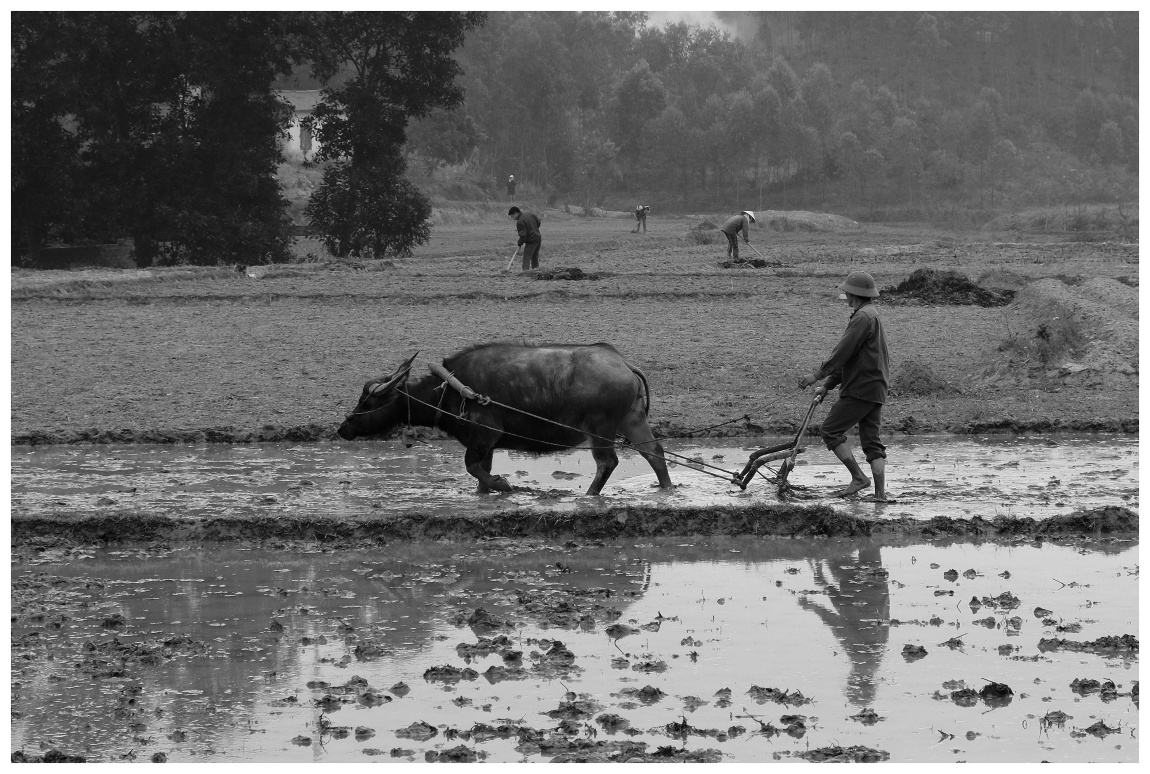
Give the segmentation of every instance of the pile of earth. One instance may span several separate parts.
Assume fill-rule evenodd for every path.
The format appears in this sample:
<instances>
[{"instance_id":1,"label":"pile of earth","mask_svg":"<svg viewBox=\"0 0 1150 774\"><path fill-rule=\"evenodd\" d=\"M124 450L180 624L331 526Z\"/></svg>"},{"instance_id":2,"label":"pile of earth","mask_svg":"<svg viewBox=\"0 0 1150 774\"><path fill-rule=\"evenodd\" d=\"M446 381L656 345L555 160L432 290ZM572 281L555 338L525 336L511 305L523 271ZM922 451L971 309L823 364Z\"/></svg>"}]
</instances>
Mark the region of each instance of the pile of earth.
<instances>
[{"instance_id":1,"label":"pile of earth","mask_svg":"<svg viewBox=\"0 0 1150 774\"><path fill-rule=\"evenodd\" d=\"M767 210L756 212L756 223L759 228L766 228L780 232L800 231L809 232L828 232L860 229L861 227L857 222L843 216L831 214L806 211L781 211ZM708 219L704 219L698 224L690 228L693 231L715 230L719 227ZM726 221L726 215L720 219Z\"/></svg>"},{"instance_id":2,"label":"pile of earth","mask_svg":"<svg viewBox=\"0 0 1150 774\"><path fill-rule=\"evenodd\" d=\"M763 227L782 232L794 231L815 232L857 230L861 228L858 222L844 216L827 213L804 211L781 211L767 210L756 213L757 222Z\"/></svg>"},{"instance_id":3,"label":"pile of earth","mask_svg":"<svg viewBox=\"0 0 1150 774\"><path fill-rule=\"evenodd\" d=\"M901 364L893 375L890 386L895 395L918 395L922 396L942 394L956 394L961 391L939 376L927 365L914 360L908 360Z\"/></svg>"},{"instance_id":4,"label":"pile of earth","mask_svg":"<svg viewBox=\"0 0 1150 774\"><path fill-rule=\"evenodd\" d=\"M595 273L585 272L581 269L577 267L559 267L554 269L542 270L536 270L534 273L534 279L539 280L590 280L599 279L601 275Z\"/></svg>"},{"instance_id":5,"label":"pile of earth","mask_svg":"<svg viewBox=\"0 0 1150 774\"><path fill-rule=\"evenodd\" d=\"M719 263L722 268L754 268L781 267L787 265L780 262L756 258L752 259L726 260Z\"/></svg>"},{"instance_id":6,"label":"pile of earth","mask_svg":"<svg viewBox=\"0 0 1150 774\"><path fill-rule=\"evenodd\" d=\"M1012 290L995 290L982 287L957 271L925 268L915 270L911 275L896 286L888 286L881 289L882 300L887 303L898 304L970 305L986 307L1004 306L1012 302L1016 292Z\"/></svg>"}]
</instances>

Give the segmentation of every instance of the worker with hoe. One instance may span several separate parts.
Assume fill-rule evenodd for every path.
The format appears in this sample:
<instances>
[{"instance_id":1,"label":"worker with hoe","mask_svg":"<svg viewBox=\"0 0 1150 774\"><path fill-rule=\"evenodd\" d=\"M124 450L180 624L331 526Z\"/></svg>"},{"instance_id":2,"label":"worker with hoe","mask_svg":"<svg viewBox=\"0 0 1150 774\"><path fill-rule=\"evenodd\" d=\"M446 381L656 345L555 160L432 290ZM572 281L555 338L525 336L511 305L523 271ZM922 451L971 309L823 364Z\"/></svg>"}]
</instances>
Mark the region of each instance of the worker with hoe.
<instances>
[{"instance_id":1,"label":"worker with hoe","mask_svg":"<svg viewBox=\"0 0 1150 774\"><path fill-rule=\"evenodd\" d=\"M738 252L737 235L741 232L745 243L749 245L749 225L756 222L754 213L750 211L745 211L727 220L720 229L726 236L728 241L727 256L738 262Z\"/></svg>"},{"instance_id":2,"label":"worker with hoe","mask_svg":"<svg viewBox=\"0 0 1150 774\"><path fill-rule=\"evenodd\" d=\"M516 183L514 174L509 174L507 182L507 193L510 198L514 198L516 189Z\"/></svg>"},{"instance_id":3,"label":"worker with hoe","mask_svg":"<svg viewBox=\"0 0 1150 774\"><path fill-rule=\"evenodd\" d=\"M630 233L638 233L641 225L644 234L646 231L646 220L651 208L648 205L638 204L635 208L634 212L637 222L635 229Z\"/></svg>"},{"instance_id":4,"label":"worker with hoe","mask_svg":"<svg viewBox=\"0 0 1150 774\"><path fill-rule=\"evenodd\" d=\"M516 226L519 237L517 245L522 252L522 271L538 268L539 264L539 252L541 245L540 220L535 214L528 212L523 212L516 206L512 206L508 212L508 216L516 220Z\"/></svg>"},{"instance_id":5,"label":"worker with hoe","mask_svg":"<svg viewBox=\"0 0 1150 774\"><path fill-rule=\"evenodd\" d=\"M871 274L854 270L838 288L852 310L845 332L827 359L816 372L798 379L798 388L803 389L823 379L827 380L814 391L819 400L835 387L839 387L839 397L819 428L819 432L829 450L833 452L851 474L851 482L835 495L844 497L868 488L872 482L862 471L847 441L846 431L858 424L860 442L874 480L875 502L888 502L885 487L885 448L880 439L881 414L888 390L889 355L883 326L872 302L879 294Z\"/></svg>"}]
</instances>

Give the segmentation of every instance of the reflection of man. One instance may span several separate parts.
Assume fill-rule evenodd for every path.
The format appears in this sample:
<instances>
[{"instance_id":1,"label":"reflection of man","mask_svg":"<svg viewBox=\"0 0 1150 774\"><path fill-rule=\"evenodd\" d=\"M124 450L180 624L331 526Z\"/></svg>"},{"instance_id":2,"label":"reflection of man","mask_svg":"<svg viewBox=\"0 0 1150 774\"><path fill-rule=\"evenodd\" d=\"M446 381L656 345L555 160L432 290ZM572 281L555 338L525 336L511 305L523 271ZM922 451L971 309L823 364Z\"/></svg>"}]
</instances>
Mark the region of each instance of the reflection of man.
<instances>
[{"instance_id":1,"label":"reflection of man","mask_svg":"<svg viewBox=\"0 0 1150 774\"><path fill-rule=\"evenodd\" d=\"M850 703L864 708L873 704L876 691L875 677L886 649L889 636L888 628L885 624L890 612L889 587L878 547L868 543L861 547L856 558L851 554L829 556L813 566L816 585L826 592L830 609L814 601L818 596L799 598L801 608L814 612L829 627L852 661L846 691Z\"/></svg>"}]
</instances>

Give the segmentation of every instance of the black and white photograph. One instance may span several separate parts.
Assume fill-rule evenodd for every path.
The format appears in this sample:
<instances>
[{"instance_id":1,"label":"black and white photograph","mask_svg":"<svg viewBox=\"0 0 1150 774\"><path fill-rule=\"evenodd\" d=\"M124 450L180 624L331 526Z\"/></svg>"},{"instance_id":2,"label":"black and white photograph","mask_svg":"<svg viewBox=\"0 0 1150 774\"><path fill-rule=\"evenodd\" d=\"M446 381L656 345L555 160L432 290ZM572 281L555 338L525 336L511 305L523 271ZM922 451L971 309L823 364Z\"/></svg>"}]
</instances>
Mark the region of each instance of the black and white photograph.
<instances>
[{"instance_id":1,"label":"black and white photograph","mask_svg":"<svg viewBox=\"0 0 1150 774\"><path fill-rule=\"evenodd\" d=\"M14 763L669 763L1137 764L1139 751L1139 12L1123 10L553 10L516 6L485 10L12 10L9 27L10 760Z\"/></svg>"}]
</instances>

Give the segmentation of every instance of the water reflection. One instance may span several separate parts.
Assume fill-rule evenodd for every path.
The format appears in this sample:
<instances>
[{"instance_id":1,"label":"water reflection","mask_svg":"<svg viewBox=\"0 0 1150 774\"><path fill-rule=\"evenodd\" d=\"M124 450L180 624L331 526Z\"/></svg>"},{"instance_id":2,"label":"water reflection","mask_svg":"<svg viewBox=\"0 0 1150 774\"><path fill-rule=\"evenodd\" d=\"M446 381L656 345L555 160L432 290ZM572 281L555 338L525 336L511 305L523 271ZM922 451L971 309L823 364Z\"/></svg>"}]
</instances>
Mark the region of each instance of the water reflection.
<instances>
[{"instance_id":1,"label":"water reflection","mask_svg":"<svg viewBox=\"0 0 1150 774\"><path fill-rule=\"evenodd\" d=\"M568 546L528 541L403 545L348 551L131 548L17 555L13 566L12 745L34 751L43 743L103 761L164 750L173 761L363 760L367 750L443 750L461 743L442 732L511 717L535 728L555 729L548 716L568 689L591 696L607 710L625 716L651 749L670 743L661 729L688 716L692 727L726 729L747 712L773 723L796 708L749 702L749 686L801 688L818 720L802 741L749 735L726 742L694 740L700 747L719 746L735 761L765 761L778 751L830 744L862 744L891 751L895 760L947 760L953 748L974 759L1136 759L1136 745L1105 749L1056 733L1035 750L1032 718L1062 708L1088 725L1101 716L1109 727L1137 727L1137 708L1127 699L1110 702L1074 696L1067 687L1076 677L1111 677L1128 693L1138 660L1079 653L1040 652L1036 643L1054 629L1026 614L1020 631L969 624L975 616L933 590L955 588L964 599L1013 591L1027 609L1048 608L1059 623L1079 623L1081 641L1137 630L1137 547L1113 542L1086 546L930 544L815 539L767 540L743 537ZM503 622L528 674L499 684L482 678L486 669L504 663L499 654L468 657L457 647L478 642L466 621L480 607ZM157 664L107 659L112 673L93 677L90 644L138 647L181 635L211 646L203 656L181 650ZM990 719L933 696L947 680L978 684L983 677L1013 684L1017 699ZM576 655L574 671L563 675L533 670L531 653L557 638ZM887 654L891 613L904 620L898 637L930 646L931 656L913 665ZM649 706L626 706L619 690L647 685L660 689L667 697ZM496 761L522 760L513 740L470 741ZM385 698L375 705L338 699L356 676ZM427 668L469 666L481 676L452 683L424 679ZM440 735L423 743L394 734L417 718L440 728ZM320 722L374 729L368 741L324 735ZM939 749L922 718L951 732L976 732ZM866 728L848 717L869 706L888 719ZM616 642L604 633L616 621L640 630ZM962 652L933 647L958 633L964 638ZM24 605L37 583L48 610ZM978 570L953 582L941 575L950 568ZM724 709L714 697L725 686L736 702ZM115 612L127 619L123 627L104 627ZM1065 588L1049 581L1052 564L1058 569ZM401 680L411 694L389 692Z\"/></svg>"},{"instance_id":2,"label":"water reflection","mask_svg":"<svg viewBox=\"0 0 1150 774\"><path fill-rule=\"evenodd\" d=\"M824 593L829 606L822 604L823 595L804 595L799 598L801 608L815 614L833 633L850 660L850 671L846 686L846 694L851 703L861 707L873 706L876 692L875 678L887 648L889 635L890 599L887 570L882 565L881 548L868 541L854 551L808 560L816 586Z\"/></svg>"}]
</instances>

